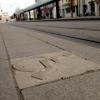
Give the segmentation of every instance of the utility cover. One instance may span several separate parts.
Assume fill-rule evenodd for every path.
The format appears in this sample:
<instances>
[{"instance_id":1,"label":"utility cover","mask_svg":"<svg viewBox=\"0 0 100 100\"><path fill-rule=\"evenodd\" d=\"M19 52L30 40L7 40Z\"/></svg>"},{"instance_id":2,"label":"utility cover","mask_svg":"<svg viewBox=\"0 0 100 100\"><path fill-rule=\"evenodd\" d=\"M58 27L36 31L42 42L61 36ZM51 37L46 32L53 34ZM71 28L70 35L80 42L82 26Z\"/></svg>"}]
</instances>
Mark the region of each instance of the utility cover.
<instances>
[{"instance_id":1,"label":"utility cover","mask_svg":"<svg viewBox=\"0 0 100 100\"><path fill-rule=\"evenodd\" d=\"M66 51L63 52L53 53L42 55L38 57L35 58L31 56L32 57L28 57L13 59L11 60L15 74L15 77L17 82L20 89L24 89L25 88L42 84L47 83L58 80L82 74L86 72L93 71L100 69L100 65L95 63L88 60L86 60L80 57L70 53Z\"/></svg>"}]
</instances>

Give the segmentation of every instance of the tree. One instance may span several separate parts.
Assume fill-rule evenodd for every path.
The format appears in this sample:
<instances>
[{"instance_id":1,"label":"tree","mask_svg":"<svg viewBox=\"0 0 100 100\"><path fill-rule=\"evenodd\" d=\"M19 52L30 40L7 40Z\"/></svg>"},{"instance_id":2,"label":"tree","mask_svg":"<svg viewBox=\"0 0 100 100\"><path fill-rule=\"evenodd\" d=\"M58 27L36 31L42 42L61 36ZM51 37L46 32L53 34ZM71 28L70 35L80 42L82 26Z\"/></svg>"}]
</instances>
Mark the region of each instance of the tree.
<instances>
[{"instance_id":1,"label":"tree","mask_svg":"<svg viewBox=\"0 0 100 100\"><path fill-rule=\"evenodd\" d=\"M18 13L21 9L18 7L15 9L15 13Z\"/></svg>"}]
</instances>

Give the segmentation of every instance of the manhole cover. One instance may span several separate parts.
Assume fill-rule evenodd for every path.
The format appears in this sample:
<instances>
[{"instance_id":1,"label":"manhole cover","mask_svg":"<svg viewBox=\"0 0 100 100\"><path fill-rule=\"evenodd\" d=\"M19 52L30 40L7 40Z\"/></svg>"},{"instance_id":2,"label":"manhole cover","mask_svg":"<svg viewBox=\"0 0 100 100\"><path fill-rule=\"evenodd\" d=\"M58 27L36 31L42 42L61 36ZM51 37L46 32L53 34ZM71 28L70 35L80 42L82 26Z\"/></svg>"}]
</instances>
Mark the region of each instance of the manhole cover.
<instances>
[{"instance_id":1,"label":"manhole cover","mask_svg":"<svg viewBox=\"0 0 100 100\"><path fill-rule=\"evenodd\" d=\"M17 81L19 88L21 89L37 85L46 83L48 82L57 80L62 78L66 78L71 76L78 75L91 70L95 70L99 69L99 65L90 61L83 59L82 58L72 54L68 52L60 52L58 53L46 54L36 58L30 57L23 58L19 58L11 60L15 73L15 77Z\"/></svg>"}]
</instances>

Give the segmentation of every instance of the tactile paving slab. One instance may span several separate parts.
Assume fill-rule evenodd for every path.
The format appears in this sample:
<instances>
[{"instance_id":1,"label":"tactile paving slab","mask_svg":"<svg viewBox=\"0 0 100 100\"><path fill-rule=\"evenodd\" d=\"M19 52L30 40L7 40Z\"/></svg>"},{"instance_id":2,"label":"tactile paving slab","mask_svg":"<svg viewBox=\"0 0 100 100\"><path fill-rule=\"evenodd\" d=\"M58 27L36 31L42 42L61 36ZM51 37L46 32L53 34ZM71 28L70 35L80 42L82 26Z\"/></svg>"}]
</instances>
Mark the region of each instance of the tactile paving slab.
<instances>
[{"instance_id":1,"label":"tactile paving slab","mask_svg":"<svg viewBox=\"0 0 100 100\"><path fill-rule=\"evenodd\" d=\"M88 71L100 69L100 65L95 63L88 60L86 60L80 57L70 53L66 51L62 51L62 52L53 53L41 55L35 58L31 56L31 57L18 58L14 59L11 60L15 74L15 77L17 82L20 89L24 89L25 88L42 84L57 80L64 78L65 78L77 75L84 73Z\"/></svg>"}]
</instances>

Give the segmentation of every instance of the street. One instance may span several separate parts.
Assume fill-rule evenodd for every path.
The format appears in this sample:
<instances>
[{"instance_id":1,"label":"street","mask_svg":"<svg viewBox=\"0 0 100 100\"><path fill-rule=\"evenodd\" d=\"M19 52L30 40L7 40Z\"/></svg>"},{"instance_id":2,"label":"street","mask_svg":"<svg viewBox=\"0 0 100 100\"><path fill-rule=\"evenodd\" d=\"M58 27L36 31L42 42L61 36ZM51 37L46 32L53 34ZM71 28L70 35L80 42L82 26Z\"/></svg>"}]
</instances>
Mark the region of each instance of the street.
<instances>
[{"instance_id":1,"label":"street","mask_svg":"<svg viewBox=\"0 0 100 100\"><path fill-rule=\"evenodd\" d=\"M100 21L53 21L49 22L49 21L40 22L36 21L38 22L18 22L0 23L0 100L100 100ZM46 73L42 67L42 65L47 66ZM41 65L37 63L38 58L40 62L43 61ZM51 69L47 67L53 67L54 64L55 68L55 69L51 68ZM52 62L47 60L52 58ZM43 60L46 59L47 63ZM64 55L67 57L62 57ZM58 57L59 58L54 58L54 57ZM31 67L34 66L34 68Z\"/></svg>"},{"instance_id":2,"label":"street","mask_svg":"<svg viewBox=\"0 0 100 100\"><path fill-rule=\"evenodd\" d=\"M51 21L31 22L32 23L25 22L17 23L13 23L13 25L22 27L24 28L33 29L45 32L54 34L62 36L72 37L84 39L90 40L98 42L100 42L100 37L99 39L100 35L99 33L100 31L100 21L98 20L91 21L87 20L89 21L76 21L78 22L74 21L66 21L68 22L64 21Z\"/></svg>"}]
</instances>

